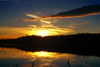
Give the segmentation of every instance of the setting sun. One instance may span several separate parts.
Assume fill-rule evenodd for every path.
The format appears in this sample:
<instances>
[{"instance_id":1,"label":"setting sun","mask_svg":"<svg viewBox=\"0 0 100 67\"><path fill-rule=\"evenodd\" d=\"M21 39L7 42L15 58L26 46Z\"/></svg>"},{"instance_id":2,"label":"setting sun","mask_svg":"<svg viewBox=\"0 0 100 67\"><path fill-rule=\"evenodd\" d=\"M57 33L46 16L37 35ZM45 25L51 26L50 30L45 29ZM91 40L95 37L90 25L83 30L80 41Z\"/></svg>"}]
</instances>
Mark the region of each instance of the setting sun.
<instances>
[{"instance_id":1,"label":"setting sun","mask_svg":"<svg viewBox=\"0 0 100 67\"><path fill-rule=\"evenodd\" d=\"M38 51L30 54L35 55L43 57L54 57L52 56L57 54L56 53L43 51Z\"/></svg>"},{"instance_id":2,"label":"setting sun","mask_svg":"<svg viewBox=\"0 0 100 67\"><path fill-rule=\"evenodd\" d=\"M37 35L42 36L43 37L48 35L47 32L47 30L42 30L38 31Z\"/></svg>"}]
</instances>

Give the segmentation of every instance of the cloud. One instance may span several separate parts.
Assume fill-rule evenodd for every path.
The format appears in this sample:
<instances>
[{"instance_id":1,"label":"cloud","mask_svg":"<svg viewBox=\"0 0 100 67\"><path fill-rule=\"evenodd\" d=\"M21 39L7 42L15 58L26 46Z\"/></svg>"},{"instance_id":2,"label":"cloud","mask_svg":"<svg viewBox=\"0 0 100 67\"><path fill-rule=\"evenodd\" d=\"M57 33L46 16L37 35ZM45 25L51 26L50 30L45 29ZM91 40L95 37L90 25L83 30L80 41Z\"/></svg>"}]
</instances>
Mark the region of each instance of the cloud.
<instances>
[{"instance_id":1,"label":"cloud","mask_svg":"<svg viewBox=\"0 0 100 67\"><path fill-rule=\"evenodd\" d=\"M72 29L66 28L54 28L56 29L51 29L52 33L52 34L56 35L60 34L63 35L61 34L66 35L68 33L72 32L76 32Z\"/></svg>"},{"instance_id":2,"label":"cloud","mask_svg":"<svg viewBox=\"0 0 100 67\"><path fill-rule=\"evenodd\" d=\"M18 20L20 19L15 19Z\"/></svg>"},{"instance_id":3,"label":"cloud","mask_svg":"<svg viewBox=\"0 0 100 67\"><path fill-rule=\"evenodd\" d=\"M0 39L3 38L18 38L16 37L26 36L27 34L31 34L30 33L33 28L34 26L35 28L34 24L33 26L20 28L21 27L0 27Z\"/></svg>"},{"instance_id":4,"label":"cloud","mask_svg":"<svg viewBox=\"0 0 100 67\"><path fill-rule=\"evenodd\" d=\"M72 23L67 27L74 29L72 28L76 28L83 25L90 23L90 21L84 21L86 22L82 21L84 22L81 21L81 23L75 22L77 23Z\"/></svg>"},{"instance_id":5,"label":"cloud","mask_svg":"<svg viewBox=\"0 0 100 67\"><path fill-rule=\"evenodd\" d=\"M30 25L30 27L34 28L38 27L35 25Z\"/></svg>"},{"instance_id":6,"label":"cloud","mask_svg":"<svg viewBox=\"0 0 100 67\"><path fill-rule=\"evenodd\" d=\"M42 18L71 18L78 17L82 17L90 15L95 15L100 14L100 4L98 5L85 6L80 8L79 8L67 11L63 12L61 12L57 14L50 16L46 16Z\"/></svg>"},{"instance_id":7,"label":"cloud","mask_svg":"<svg viewBox=\"0 0 100 67\"><path fill-rule=\"evenodd\" d=\"M27 16L34 18L35 21L37 21L39 19L40 21L43 21L44 23L49 23L44 21L43 19L50 19L51 17L53 20L54 18L75 18L75 17L84 17L84 16L88 16L88 15L97 15L100 14L100 4L99 5L90 5L90 6L79 7L81 8L73 9L73 10L69 10L70 11L60 12L61 13L55 14L55 15L51 15L51 16L38 16L33 14L26 14ZM32 19L28 19L23 21L29 21L30 22L30 21L34 21ZM39 14L41 14L40 11ZM38 12L37 13L38 14ZM41 19L41 20L40 19Z\"/></svg>"},{"instance_id":8,"label":"cloud","mask_svg":"<svg viewBox=\"0 0 100 67\"><path fill-rule=\"evenodd\" d=\"M48 35L63 35L61 34L66 35L67 35L67 34L75 32L74 28L76 28L86 24L90 22L88 21L81 21L83 20L75 22L71 22L69 25L65 26L59 25L61 26L57 25L53 25L59 21L59 20L55 18L56 19L49 18L43 19L43 18L38 16L34 14L25 14L28 16L33 18L35 20L30 19L22 20L25 21L29 21L27 22L34 21L34 20L40 23L40 25L38 26L33 26L33 27L32 31L36 34L34 35L38 35L38 31L40 33L39 31L41 31L45 30ZM82 23L79 23L80 22ZM32 27L32 26L31 25L31 27Z\"/></svg>"},{"instance_id":9,"label":"cloud","mask_svg":"<svg viewBox=\"0 0 100 67\"><path fill-rule=\"evenodd\" d=\"M25 19L22 21L29 21L27 22L37 21L37 19Z\"/></svg>"},{"instance_id":10,"label":"cloud","mask_svg":"<svg viewBox=\"0 0 100 67\"><path fill-rule=\"evenodd\" d=\"M40 26L36 26L36 25L30 25L28 27L0 27L0 39L4 38L5 40L6 38L17 38L17 37L26 36L26 35L38 35L43 32L40 32L41 31L45 30L47 34L47 35L59 35L59 34L66 34L71 32L74 32L74 30L73 29L69 29L69 28L60 28L58 26L55 26L53 24L50 23L50 24L42 23ZM40 33L39 32L40 32Z\"/></svg>"},{"instance_id":11,"label":"cloud","mask_svg":"<svg viewBox=\"0 0 100 67\"><path fill-rule=\"evenodd\" d=\"M66 35L67 33L70 33L70 32L75 32L73 29L67 28L67 27L61 28L62 27L56 26L51 23L57 23L57 21L60 21L58 19L49 19L48 17L47 19L43 19L38 16L34 14L26 14L26 16L32 17L33 19L25 19L23 21L28 21L28 22L31 22L34 21L34 20L40 23L40 25L38 26L31 25L32 28L32 32L34 32L34 35L39 35L40 33L39 31L44 31L44 29L48 35L60 35L63 34L63 35ZM35 19L33 20L33 19ZM33 26L33 27L32 26Z\"/></svg>"},{"instance_id":12,"label":"cloud","mask_svg":"<svg viewBox=\"0 0 100 67\"><path fill-rule=\"evenodd\" d=\"M40 21L44 23L51 24L51 22L49 21L45 21L47 20L40 19Z\"/></svg>"},{"instance_id":13,"label":"cloud","mask_svg":"<svg viewBox=\"0 0 100 67\"><path fill-rule=\"evenodd\" d=\"M10 19L14 21L16 20L17 21L21 19Z\"/></svg>"},{"instance_id":14,"label":"cloud","mask_svg":"<svg viewBox=\"0 0 100 67\"><path fill-rule=\"evenodd\" d=\"M48 21L47 21L43 19L40 19L40 17L34 14L25 14L28 16L33 18L35 19L25 19L22 21L28 21L28 22L40 20L38 21L49 24L52 22Z\"/></svg>"},{"instance_id":15,"label":"cloud","mask_svg":"<svg viewBox=\"0 0 100 67\"><path fill-rule=\"evenodd\" d=\"M32 67L32 65L30 64L26 65L22 65L22 67ZM36 67L35 65L34 67Z\"/></svg>"},{"instance_id":16,"label":"cloud","mask_svg":"<svg viewBox=\"0 0 100 67\"><path fill-rule=\"evenodd\" d=\"M39 16L32 14L25 14L30 17L37 18Z\"/></svg>"}]
</instances>

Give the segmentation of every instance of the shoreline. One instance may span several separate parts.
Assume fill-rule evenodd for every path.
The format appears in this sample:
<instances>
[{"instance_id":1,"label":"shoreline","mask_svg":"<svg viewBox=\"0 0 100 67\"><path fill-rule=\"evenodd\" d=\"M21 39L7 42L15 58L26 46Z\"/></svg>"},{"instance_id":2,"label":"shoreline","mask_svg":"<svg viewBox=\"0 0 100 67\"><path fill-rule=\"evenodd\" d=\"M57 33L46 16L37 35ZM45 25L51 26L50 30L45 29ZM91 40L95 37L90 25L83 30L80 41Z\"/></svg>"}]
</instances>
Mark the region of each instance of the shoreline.
<instances>
[{"instance_id":1,"label":"shoreline","mask_svg":"<svg viewBox=\"0 0 100 67\"><path fill-rule=\"evenodd\" d=\"M58 47L54 46L56 47L47 45L46 46L40 45L36 46L32 45L0 45L0 47L4 48L3 47L9 48L13 48L20 49L20 50L33 52L36 51L42 51L55 52L65 53L69 53L78 55L89 56L93 56L100 57L100 49L93 49L95 50L90 49L82 48L84 49L80 48L82 49L77 49L80 47L76 48L77 47L63 46L64 47L60 46Z\"/></svg>"}]
</instances>

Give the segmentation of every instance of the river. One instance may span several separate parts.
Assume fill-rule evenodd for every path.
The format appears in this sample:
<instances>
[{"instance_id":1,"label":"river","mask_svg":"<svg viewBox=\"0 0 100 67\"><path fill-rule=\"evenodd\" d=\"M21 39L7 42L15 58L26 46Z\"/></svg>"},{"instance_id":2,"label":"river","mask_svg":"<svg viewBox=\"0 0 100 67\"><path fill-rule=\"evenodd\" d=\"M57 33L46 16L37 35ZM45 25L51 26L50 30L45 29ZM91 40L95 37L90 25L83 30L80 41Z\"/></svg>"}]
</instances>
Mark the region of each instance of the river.
<instances>
[{"instance_id":1,"label":"river","mask_svg":"<svg viewBox=\"0 0 100 67\"><path fill-rule=\"evenodd\" d=\"M31 66L36 67L100 67L100 57L90 56L81 56L73 54L65 53L52 52L44 51L28 52L20 50L13 48L1 48L0 46L0 67L15 67L13 66L22 67L33 67Z\"/></svg>"}]
</instances>

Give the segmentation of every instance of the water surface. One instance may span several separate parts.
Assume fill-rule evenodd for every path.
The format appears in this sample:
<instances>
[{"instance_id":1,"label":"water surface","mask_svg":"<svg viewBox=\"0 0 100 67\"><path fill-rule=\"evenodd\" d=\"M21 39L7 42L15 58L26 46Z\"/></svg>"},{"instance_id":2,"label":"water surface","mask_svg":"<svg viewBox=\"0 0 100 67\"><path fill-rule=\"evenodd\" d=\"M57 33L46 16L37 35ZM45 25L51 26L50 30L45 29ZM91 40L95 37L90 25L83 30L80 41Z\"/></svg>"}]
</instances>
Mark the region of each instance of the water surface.
<instances>
[{"instance_id":1,"label":"water surface","mask_svg":"<svg viewBox=\"0 0 100 67\"><path fill-rule=\"evenodd\" d=\"M35 66L34 64L34 67L69 67L69 66L67 63L69 59L69 63L71 66L72 67L100 67L100 59L99 57L91 56L86 57L88 56L79 56L74 54L62 53L50 52L44 51L28 52L20 50L13 48L1 48L0 46L0 67L12 67L17 64L18 66L19 67L32 67L34 61Z\"/></svg>"}]
</instances>

